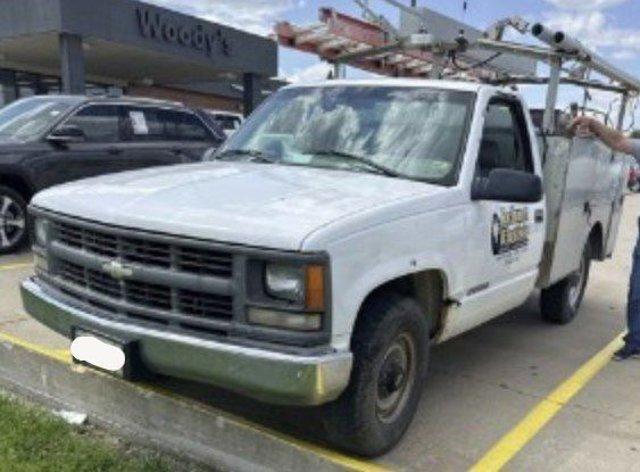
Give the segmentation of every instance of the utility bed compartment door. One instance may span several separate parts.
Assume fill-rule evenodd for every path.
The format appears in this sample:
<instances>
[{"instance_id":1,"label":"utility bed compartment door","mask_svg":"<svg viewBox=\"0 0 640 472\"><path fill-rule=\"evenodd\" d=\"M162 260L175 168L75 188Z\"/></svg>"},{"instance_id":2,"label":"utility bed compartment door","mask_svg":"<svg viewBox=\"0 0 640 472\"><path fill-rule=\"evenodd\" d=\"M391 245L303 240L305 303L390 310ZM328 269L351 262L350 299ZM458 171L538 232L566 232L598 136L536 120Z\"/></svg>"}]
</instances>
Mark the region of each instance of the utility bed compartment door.
<instances>
[{"instance_id":1,"label":"utility bed compartment door","mask_svg":"<svg viewBox=\"0 0 640 472\"><path fill-rule=\"evenodd\" d=\"M622 155L616 155L616 156L610 167L611 178L613 183L610 187L611 194L610 199L613 202L608 231L605 232L605 248L604 257L611 257L615 248L619 231L623 208L625 191L627 180L626 168L624 163L624 159Z\"/></svg>"},{"instance_id":2,"label":"utility bed compartment door","mask_svg":"<svg viewBox=\"0 0 640 472\"><path fill-rule=\"evenodd\" d=\"M615 201L621 197L619 178L615 178L611 152L603 145L593 139L556 137L548 137L544 172L547 201L547 232L538 286L545 288L563 279L578 269L582 252L591 230L596 224L600 223L605 238L616 225L611 219Z\"/></svg>"}]
</instances>

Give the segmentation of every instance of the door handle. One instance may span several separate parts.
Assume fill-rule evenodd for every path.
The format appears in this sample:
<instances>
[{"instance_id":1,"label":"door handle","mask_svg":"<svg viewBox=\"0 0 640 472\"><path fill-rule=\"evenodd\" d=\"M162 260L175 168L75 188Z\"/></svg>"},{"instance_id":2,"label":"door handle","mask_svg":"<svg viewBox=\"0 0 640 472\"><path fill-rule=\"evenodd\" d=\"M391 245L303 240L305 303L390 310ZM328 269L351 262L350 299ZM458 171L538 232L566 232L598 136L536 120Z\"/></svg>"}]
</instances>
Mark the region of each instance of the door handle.
<instances>
[{"instance_id":1,"label":"door handle","mask_svg":"<svg viewBox=\"0 0 640 472\"><path fill-rule=\"evenodd\" d=\"M535 212L534 217L535 223L540 223L544 222L544 210L540 209L537 209Z\"/></svg>"},{"instance_id":2,"label":"door handle","mask_svg":"<svg viewBox=\"0 0 640 472\"><path fill-rule=\"evenodd\" d=\"M113 148L107 148L107 152L112 155L117 155L122 153L123 152L122 149L118 148L111 147Z\"/></svg>"}]
</instances>

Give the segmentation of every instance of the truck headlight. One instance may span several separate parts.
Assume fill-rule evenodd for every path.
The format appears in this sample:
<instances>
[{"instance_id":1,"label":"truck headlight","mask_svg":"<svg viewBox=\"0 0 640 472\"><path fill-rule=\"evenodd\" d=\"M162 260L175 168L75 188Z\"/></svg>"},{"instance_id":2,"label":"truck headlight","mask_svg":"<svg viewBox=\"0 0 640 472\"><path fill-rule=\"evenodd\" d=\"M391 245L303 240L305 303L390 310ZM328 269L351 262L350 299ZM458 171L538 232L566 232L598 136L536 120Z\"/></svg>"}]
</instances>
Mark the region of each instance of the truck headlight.
<instances>
[{"instance_id":1,"label":"truck headlight","mask_svg":"<svg viewBox=\"0 0 640 472\"><path fill-rule=\"evenodd\" d=\"M304 286L305 282L304 271L302 266L289 265L277 263L268 263L265 268L265 287L267 294L275 298L288 301L294 303L302 303L304 300L305 288Z\"/></svg>"},{"instance_id":2,"label":"truck headlight","mask_svg":"<svg viewBox=\"0 0 640 472\"><path fill-rule=\"evenodd\" d=\"M247 313L249 323L269 327L298 331L318 331L322 329L326 312L325 307L325 269L324 265L283 263L277 262L268 262L264 266L263 283L264 294L273 299L283 302L270 307L250 306Z\"/></svg>"},{"instance_id":3,"label":"truck headlight","mask_svg":"<svg viewBox=\"0 0 640 472\"><path fill-rule=\"evenodd\" d=\"M324 310L325 287L324 272L324 266L320 265L297 265L281 263L267 263L265 267L265 290L268 295L274 298L302 305L308 310L319 311Z\"/></svg>"},{"instance_id":4,"label":"truck headlight","mask_svg":"<svg viewBox=\"0 0 640 472\"><path fill-rule=\"evenodd\" d=\"M41 247L46 247L48 242L49 234L49 223L45 218L37 217L34 223L34 235L36 244Z\"/></svg>"}]
</instances>

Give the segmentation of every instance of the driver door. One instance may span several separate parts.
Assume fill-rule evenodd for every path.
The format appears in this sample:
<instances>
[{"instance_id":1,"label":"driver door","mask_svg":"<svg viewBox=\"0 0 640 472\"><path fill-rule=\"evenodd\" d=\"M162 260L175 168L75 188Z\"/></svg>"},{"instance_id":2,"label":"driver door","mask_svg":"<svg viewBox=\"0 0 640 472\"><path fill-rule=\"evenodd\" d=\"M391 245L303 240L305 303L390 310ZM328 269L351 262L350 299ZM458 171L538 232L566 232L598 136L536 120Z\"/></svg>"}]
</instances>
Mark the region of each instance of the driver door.
<instances>
[{"instance_id":1,"label":"driver door","mask_svg":"<svg viewBox=\"0 0 640 472\"><path fill-rule=\"evenodd\" d=\"M520 305L533 291L538 274L545 236L545 203L543 197L539 202L529 203L481 200L472 202L469 223L472 232L475 236L469 243L469 253L476 256L477 264L470 264L466 277L467 298L473 302L477 324ZM534 163L531 137L522 105L517 99L500 96L491 100L487 108L474 179L486 178L493 169L507 169L529 173L541 173Z\"/></svg>"}]
</instances>

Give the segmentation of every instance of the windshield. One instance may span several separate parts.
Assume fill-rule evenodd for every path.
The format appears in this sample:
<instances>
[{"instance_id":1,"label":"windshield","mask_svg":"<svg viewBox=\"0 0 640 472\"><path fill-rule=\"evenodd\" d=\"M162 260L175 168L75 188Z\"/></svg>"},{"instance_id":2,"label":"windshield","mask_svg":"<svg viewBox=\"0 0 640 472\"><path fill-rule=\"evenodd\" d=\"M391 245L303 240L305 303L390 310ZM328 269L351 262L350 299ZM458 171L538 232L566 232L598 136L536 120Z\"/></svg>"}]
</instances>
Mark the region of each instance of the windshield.
<instances>
[{"instance_id":1,"label":"windshield","mask_svg":"<svg viewBox=\"0 0 640 472\"><path fill-rule=\"evenodd\" d=\"M346 169L354 171L379 173L397 177L416 179L451 186L457 179L457 169L474 94L465 92L403 87L337 86L286 89L276 93L247 120L237 133L215 155L220 159L242 159L283 164Z\"/></svg>"},{"instance_id":2,"label":"windshield","mask_svg":"<svg viewBox=\"0 0 640 472\"><path fill-rule=\"evenodd\" d=\"M16 101L0 110L0 138L22 141L28 141L39 138L41 134L49 128L64 113L80 102L80 98L66 97L48 97L32 97Z\"/></svg>"}]
</instances>

